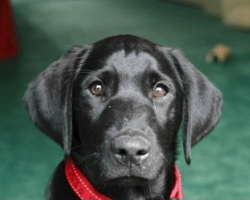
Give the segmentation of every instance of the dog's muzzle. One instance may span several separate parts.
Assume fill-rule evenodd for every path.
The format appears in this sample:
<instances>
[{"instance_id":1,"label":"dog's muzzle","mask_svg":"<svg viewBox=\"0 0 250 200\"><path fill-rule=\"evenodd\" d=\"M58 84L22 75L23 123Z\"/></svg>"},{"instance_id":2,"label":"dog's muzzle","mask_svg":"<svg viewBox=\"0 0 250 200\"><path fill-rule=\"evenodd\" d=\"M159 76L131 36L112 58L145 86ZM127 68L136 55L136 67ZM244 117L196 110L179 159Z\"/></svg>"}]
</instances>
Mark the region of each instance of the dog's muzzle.
<instances>
[{"instance_id":1,"label":"dog's muzzle","mask_svg":"<svg viewBox=\"0 0 250 200\"><path fill-rule=\"evenodd\" d=\"M122 165L130 166L137 165L141 165L146 162L150 154L151 146L150 142L144 137L140 135L132 135L134 136L126 135L120 135L112 140L110 143L110 156L114 157L114 160L118 163Z\"/></svg>"}]
</instances>

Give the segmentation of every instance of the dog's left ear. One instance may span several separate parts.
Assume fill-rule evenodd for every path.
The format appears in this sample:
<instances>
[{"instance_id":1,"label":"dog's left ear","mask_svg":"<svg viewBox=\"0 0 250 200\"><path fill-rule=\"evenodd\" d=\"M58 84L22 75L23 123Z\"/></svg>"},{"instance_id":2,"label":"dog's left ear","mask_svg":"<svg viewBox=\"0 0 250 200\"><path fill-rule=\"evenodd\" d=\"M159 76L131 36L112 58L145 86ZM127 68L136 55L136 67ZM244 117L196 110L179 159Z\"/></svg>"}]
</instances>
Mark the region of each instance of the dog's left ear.
<instances>
[{"instance_id":1,"label":"dog's left ear","mask_svg":"<svg viewBox=\"0 0 250 200\"><path fill-rule=\"evenodd\" d=\"M183 143L186 162L189 164L191 163L191 148L196 144L202 139L212 130L219 120L222 112L222 96L218 89L200 72L196 69L182 53L180 50L167 48L162 47L161 50L169 61L175 68L180 77L180 81L182 82L183 96L184 99L183 104L183 114L182 118L183 132Z\"/></svg>"},{"instance_id":2,"label":"dog's left ear","mask_svg":"<svg viewBox=\"0 0 250 200\"><path fill-rule=\"evenodd\" d=\"M70 154L72 139L72 104L73 82L90 51L91 47L89 46L74 46L66 52L60 59L53 63L42 72L34 81L30 83L24 97L26 108L31 119L39 129L40 129L59 144L64 150L66 156Z\"/></svg>"}]
</instances>

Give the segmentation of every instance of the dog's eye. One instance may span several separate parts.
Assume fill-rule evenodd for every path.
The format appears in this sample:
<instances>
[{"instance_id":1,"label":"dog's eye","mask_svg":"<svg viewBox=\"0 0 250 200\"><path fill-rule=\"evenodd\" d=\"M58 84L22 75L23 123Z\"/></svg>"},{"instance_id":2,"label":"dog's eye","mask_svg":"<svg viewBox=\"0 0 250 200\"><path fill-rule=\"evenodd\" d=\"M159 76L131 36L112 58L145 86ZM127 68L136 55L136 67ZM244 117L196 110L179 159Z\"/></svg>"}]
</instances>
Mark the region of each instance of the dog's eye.
<instances>
[{"instance_id":1,"label":"dog's eye","mask_svg":"<svg viewBox=\"0 0 250 200\"><path fill-rule=\"evenodd\" d=\"M96 96L101 96L103 93L103 85L99 83L94 83L96 84L91 85L89 89L92 94Z\"/></svg>"},{"instance_id":2,"label":"dog's eye","mask_svg":"<svg viewBox=\"0 0 250 200\"><path fill-rule=\"evenodd\" d=\"M154 88L153 93L153 97L156 98L160 98L165 96L168 92L168 90L166 86L160 85L158 85Z\"/></svg>"}]
</instances>

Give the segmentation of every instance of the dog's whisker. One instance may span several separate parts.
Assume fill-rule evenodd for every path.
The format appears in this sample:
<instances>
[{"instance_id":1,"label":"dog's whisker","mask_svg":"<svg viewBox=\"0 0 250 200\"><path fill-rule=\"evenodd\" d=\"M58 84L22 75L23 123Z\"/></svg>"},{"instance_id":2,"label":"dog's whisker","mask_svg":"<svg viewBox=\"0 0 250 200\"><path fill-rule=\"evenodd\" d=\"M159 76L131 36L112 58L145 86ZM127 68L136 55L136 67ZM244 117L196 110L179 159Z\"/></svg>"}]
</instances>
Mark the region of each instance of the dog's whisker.
<instances>
[{"instance_id":1,"label":"dog's whisker","mask_svg":"<svg viewBox=\"0 0 250 200\"><path fill-rule=\"evenodd\" d=\"M165 161L167 164L167 166L171 166L171 164L166 157L162 154L160 156L164 161L165 159Z\"/></svg>"},{"instance_id":2,"label":"dog's whisker","mask_svg":"<svg viewBox=\"0 0 250 200\"><path fill-rule=\"evenodd\" d=\"M157 112L157 107L156 109L155 101L153 101L153 105L154 105L155 112Z\"/></svg>"},{"instance_id":3,"label":"dog's whisker","mask_svg":"<svg viewBox=\"0 0 250 200\"><path fill-rule=\"evenodd\" d=\"M87 143L82 143L84 144L81 144L77 146L72 147L71 150L73 150L87 146L94 146L94 147L99 149L100 147L100 145L89 143L85 144Z\"/></svg>"},{"instance_id":4,"label":"dog's whisker","mask_svg":"<svg viewBox=\"0 0 250 200\"><path fill-rule=\"evenodd\" d=\"M93 153L84 157L79 158L76 163L77 165L81 165L83 163L88 159L89 159L94 156L96 156L94 157L98 156L98 153Z\"/></svg>"}]
</instances>

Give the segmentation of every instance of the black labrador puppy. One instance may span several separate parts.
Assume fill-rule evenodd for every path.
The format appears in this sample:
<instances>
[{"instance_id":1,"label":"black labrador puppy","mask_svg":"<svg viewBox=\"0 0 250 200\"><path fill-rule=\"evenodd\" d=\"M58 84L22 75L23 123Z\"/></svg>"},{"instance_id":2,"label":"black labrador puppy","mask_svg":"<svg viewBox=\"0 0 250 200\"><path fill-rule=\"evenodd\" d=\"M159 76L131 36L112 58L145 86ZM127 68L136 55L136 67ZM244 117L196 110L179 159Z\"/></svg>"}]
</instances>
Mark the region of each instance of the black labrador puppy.
<instances>
[{"instance_id":1,"label":"black labrador puppy","mask_svg":"<svg viewBox=\"0 0 250 200\"><path fill-rule=\"evenodd\" d=\"M160 200L180 197L172 195L179 178L175 163L177 151L178 131L181 125L183 132L183 141L186 163L191 164L191 148L210 132L217 123L221 115L222 99L221 95L214 85L189 62L179 50L161 46L139 37L128 35L122 35L107 38L97 42L90 46L74 46L57 61L53 63L30 84L25 95L26 106L31 119L36 125L40 129L64 148L65 158L58 166L47 188L47 200L56 200L98 199L129 200Z\"/></svg>"}]
</instances>

